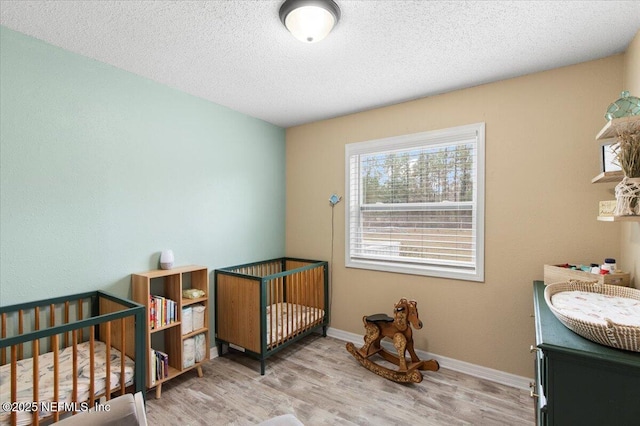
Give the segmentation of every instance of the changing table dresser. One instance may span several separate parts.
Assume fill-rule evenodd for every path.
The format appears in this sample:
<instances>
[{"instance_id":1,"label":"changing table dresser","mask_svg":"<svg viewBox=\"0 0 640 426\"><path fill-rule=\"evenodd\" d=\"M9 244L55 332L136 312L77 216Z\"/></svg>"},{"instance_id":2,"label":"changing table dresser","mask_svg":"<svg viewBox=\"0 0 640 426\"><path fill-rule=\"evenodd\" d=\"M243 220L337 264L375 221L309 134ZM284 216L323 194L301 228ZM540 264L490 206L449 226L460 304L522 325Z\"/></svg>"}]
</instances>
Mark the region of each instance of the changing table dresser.
<instances>
[{"instance_id":1,"label":"changing table dresser","mask_svg":"<svg viewBox=\"0 0 640 426\"><path fill-rule=\"evenodd\" d=\"M567 328L555 317L548 307L544 298L544 281L534 281L533 286L536 344L532 349L536 354L535 367L536 382L532 384L532 395L535 399L537 425L623 426L628 425L640 426L640 353L615 349L595 343L578 335Z\"/></svg>"}]
</instances>

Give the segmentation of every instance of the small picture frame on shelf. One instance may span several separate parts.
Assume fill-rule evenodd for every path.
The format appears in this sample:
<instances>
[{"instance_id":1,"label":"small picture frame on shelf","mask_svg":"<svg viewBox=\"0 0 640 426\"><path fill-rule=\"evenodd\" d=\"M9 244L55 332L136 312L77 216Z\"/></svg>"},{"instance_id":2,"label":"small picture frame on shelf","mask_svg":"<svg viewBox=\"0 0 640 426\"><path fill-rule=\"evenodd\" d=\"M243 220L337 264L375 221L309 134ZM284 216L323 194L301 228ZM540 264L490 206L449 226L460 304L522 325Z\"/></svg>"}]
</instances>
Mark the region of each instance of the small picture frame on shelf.
<instances>
[{"instance_id":1,"label":"small picture frame on shelf","mask_svg":"<svg viewBox=\"0 0 640 426\"><path fill-rule=\"evenodd\" d=\"M606 143L601 145L601 172L610 172L621 171L621 167L617 163L615 159L615 154L614 150L616 143Z\"/></svg>"}]
</instances>

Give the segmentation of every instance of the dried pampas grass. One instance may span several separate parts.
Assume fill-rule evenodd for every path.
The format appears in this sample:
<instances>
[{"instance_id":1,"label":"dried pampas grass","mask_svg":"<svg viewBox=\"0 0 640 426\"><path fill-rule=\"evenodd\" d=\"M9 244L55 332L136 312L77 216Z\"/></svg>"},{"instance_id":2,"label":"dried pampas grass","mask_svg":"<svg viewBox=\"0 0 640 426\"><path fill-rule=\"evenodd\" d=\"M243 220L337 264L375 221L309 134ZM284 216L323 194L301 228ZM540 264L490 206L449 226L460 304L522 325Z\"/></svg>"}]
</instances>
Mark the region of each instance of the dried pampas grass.
<instances>
[{"instance_id":1,"label":"dried pampas grass","mask_svg":"<svg viewBox=\"0 0 640 426\"><path fill-rule=\"evenodd\" d=\"M612 148L617 162L626 176L630 178L640 177L640 126L634 126L634 128L621 131L618 133L617 142Z\"/></svg>"}]
</instances>

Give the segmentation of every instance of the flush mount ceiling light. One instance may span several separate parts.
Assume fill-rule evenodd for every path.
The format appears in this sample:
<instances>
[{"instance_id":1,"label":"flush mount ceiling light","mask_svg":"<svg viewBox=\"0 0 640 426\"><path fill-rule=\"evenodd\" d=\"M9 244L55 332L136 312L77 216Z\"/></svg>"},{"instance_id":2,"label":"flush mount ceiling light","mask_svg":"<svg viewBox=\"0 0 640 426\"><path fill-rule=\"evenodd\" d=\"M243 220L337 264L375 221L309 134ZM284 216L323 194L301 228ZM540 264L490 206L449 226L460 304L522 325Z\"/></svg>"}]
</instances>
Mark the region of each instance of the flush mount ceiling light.
<instances>
[{"instance_id":1,"label":"flush mount ceiling light","mask_svg":"<svg viewBox=\"0 0 640 426\"><path fill-rule=\"evenodd\" d=\"M337 23L340 17L340 10L337 4L331 0L286 0L282 5L279 12L280 19L285 26L297 39L306 43L312 43L317 42L325 38Z\"/></svg>"}]
</instances>

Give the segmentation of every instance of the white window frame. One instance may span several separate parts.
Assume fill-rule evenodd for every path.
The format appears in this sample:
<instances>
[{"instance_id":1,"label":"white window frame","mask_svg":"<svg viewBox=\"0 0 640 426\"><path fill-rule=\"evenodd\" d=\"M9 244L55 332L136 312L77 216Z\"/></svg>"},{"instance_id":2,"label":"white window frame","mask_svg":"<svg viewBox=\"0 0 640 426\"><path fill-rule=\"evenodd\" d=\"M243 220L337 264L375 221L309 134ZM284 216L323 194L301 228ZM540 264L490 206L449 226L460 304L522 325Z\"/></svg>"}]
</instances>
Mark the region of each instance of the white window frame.
<instances>
[{"instance_id":1,"label":"white window frame","mask_svg":"<svg viewBox=\"0 0 640 426\"><path fill-rule=\"evenodd\" d=\"M485 122L444 129L347 144L345 148L345 265L350 268L357 268L399 273L420 275L484 282L484 247L485 155ZM461 205L465 204L476 210L472 216L473 227L475 231L476 253L474 267L458 268L450 262L440 264L431 260L427 263L403 262L373 255L355 257L351 253L351 229L357 229L357 224L351 222L353 217L360 217L358 212L367 207L360 204L359 200L352 200L351 183L351 157L363 154L382 153L392 150L415 148L439 145L454 144L465 140L473 140L476 148L476 164L473 182L474 201L465 203L457 203ZM428 203L415 203L411 208L418 208ZM433 204L429 208L434 209ZM361 244L362 240L356 240Z\"/></svg>"}]
</instances>

